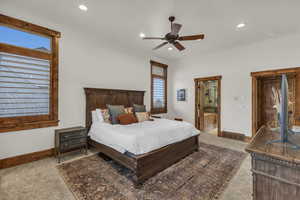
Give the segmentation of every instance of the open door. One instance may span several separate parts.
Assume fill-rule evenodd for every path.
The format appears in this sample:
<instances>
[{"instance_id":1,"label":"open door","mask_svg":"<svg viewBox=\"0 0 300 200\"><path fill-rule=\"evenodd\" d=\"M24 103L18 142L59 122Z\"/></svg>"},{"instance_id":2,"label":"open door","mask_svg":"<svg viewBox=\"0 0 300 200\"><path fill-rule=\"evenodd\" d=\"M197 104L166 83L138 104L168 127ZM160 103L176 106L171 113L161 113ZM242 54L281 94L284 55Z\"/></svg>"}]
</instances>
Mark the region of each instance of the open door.
<instances>
[{"instance_id":1,"label":"open door","mask_svg":"<svg viewBox=\"0 0 300 200\"><path fill-rule=\"evenodd\" d=\"M204 131L204 86L203 82L199 81L201 82L196 82L196 94L195 92L196 98L196 103L195 101L196 107L196 120L195 118L196 124L195 123L196 127L197 128L202 131Z\"/></svg>"},{"instance_id":2,"label":"open door","mask_svg":"<svg viewBox=\"0 0 300 200\"><path fill-rule=\"evenodd\" d=\"M221 76L216 76L212 77L199 78L195 79L195 124L196 128L202 131L220 136L221 136L221 126L220 128L221 122L220 116L221 110Z\"/></svg>"}]
</instances>

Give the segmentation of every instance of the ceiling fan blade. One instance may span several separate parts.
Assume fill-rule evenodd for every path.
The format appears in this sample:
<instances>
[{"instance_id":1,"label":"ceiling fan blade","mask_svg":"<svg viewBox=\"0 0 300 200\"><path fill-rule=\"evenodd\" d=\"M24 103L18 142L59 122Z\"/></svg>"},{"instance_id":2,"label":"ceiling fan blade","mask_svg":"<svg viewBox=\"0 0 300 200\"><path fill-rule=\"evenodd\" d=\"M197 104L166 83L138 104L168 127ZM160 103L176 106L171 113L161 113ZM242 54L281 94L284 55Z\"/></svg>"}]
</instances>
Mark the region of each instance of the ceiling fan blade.
<instances>
[{"instance_id":1,"label":"ceiling fan blade","mask_svg":"<svg viewBox=\"0 0 300 200\"><path fill-rule=\"evenodd\" d=\"M182 26L181 24L173 23L172 22L171 31L172 36L173 35L177 35L179 32Z\"/></svg>"},{"instance_id":2,"label":"ceiling fan blade","mask_svg":"<svg viewBox=\"0 0 300 200\"><path fill-rule=\"evenodd\" d=\"M196 35L186 36L182 36L177 39L181 41L193 40L204 39L205 35L203 34L199 34L201 35Z\"/></svg>"},{"instance_id":3,"label":"ceiling fan blade","mask_svg":"<svg viewBox=\"0 0 300 200\"><path fill-rule=\"evenodd\" d=\"M165 38L163 37L146 37L142 38L145 40L150 39L156 39L161 40L165 40Z\"/></svg>"},{"instance_id":4,"label":"ceiling fan blade","mask_svg":"<svg viewBox=\"0 0 300 200\"><path fill-rule=\"evenodd\" d=\"M159 45L152 49L155 50L156 50L166 45L167 44L169 43L167 42L165 42Z\"/></svg>"},{"instance_id":5,"label":"ceiling fan blade","mask_svg":"<svg viewBox=\"0 0 300 200\"><path fill-rule=\"evenodd\" d=\"M184 50L186 48L178 42L173 43L173 45L180 51Z\"/></svg>"}]
</instances>

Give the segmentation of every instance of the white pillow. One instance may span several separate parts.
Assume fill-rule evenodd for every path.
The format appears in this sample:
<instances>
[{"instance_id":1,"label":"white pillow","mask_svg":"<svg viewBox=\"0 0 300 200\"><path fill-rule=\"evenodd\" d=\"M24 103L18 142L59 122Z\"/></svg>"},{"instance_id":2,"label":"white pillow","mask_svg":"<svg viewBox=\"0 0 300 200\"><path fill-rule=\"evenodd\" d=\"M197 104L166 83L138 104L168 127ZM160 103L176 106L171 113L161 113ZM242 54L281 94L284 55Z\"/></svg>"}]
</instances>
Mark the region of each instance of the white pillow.
<instances>
[{"instance_id":1,"label":"white pillow","mask_svg":"<svg viewBox=\"0 0 300 200\"><path fill-rule=\"evenodd\" d=\"M92 111L92 122L94 122L98 121L98 119L96 111Z\"/></svg>"},{"instance_id":2,"label":"white pillow","mask_svg":"<svg viewBox=\"0 0 300 200\"><path fill-rule=\"evenodd\" d=\"M96 113L97 121L100 122L104 122L104 119L102 113L100 109L96 109Z\"/></svg>"}]
</instances>

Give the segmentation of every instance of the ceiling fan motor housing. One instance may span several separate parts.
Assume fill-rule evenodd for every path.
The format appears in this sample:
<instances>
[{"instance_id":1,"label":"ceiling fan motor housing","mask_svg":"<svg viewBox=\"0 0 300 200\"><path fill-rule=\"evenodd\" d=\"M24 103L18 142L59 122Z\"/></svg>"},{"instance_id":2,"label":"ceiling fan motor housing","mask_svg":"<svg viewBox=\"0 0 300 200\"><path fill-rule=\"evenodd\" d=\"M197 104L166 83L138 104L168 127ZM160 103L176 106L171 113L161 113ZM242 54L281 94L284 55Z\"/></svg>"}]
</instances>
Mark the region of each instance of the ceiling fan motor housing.
<instances>
[{"instance_id":1,"label":"ceiling fan motor housing","mask_svg":"<svg viewBox=\"0 0 300 200\"><path fill-rule=\"evenodd\" d=\"M173 16L171 16L170 15L169 20L172 24L173 21L175 21L175 17Z\"/></svg>"},{"instance_id":2,"label":"ceiling fan motor housing","mask_svg":"<svg viewBox=\"0 0 300 200\"><path fill-rule=\"evenodd\" d=\"M178 34L174 35L170 33L167 33L165 36L166 40L171 43L178 39L179 35Z\"/></svg>"}]
</instances>

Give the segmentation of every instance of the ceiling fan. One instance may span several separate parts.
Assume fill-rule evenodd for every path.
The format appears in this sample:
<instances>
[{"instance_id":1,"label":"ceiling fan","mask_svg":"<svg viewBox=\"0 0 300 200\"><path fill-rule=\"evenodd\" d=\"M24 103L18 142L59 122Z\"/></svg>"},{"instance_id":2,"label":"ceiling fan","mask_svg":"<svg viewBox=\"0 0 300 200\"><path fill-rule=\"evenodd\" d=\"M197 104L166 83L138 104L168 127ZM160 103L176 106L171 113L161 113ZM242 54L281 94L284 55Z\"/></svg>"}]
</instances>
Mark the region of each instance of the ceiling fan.
<instances>
[{"instance_id":1,"label":"ceiling fan","mask_svg":"<svg viewBox=\"0 0 300 200\"><path fill-rule=\"evenodd\" d=\"M175 17L170 15L169 20L171 23L171 32L166 34L164 37L146 37L142 38L145 40L152 39L160 40L164 40L166 41L152 49L155 50L156 50L168 44L169 43L173 45L180 51L184 50L185 48L182 44L177 41L189 41L193 40L204 39L204 34L195 35L185 36L179 36L178 34L182 26L182 25L177 23L173 23L175 19Z\"/></svg>"}]
</instances>

